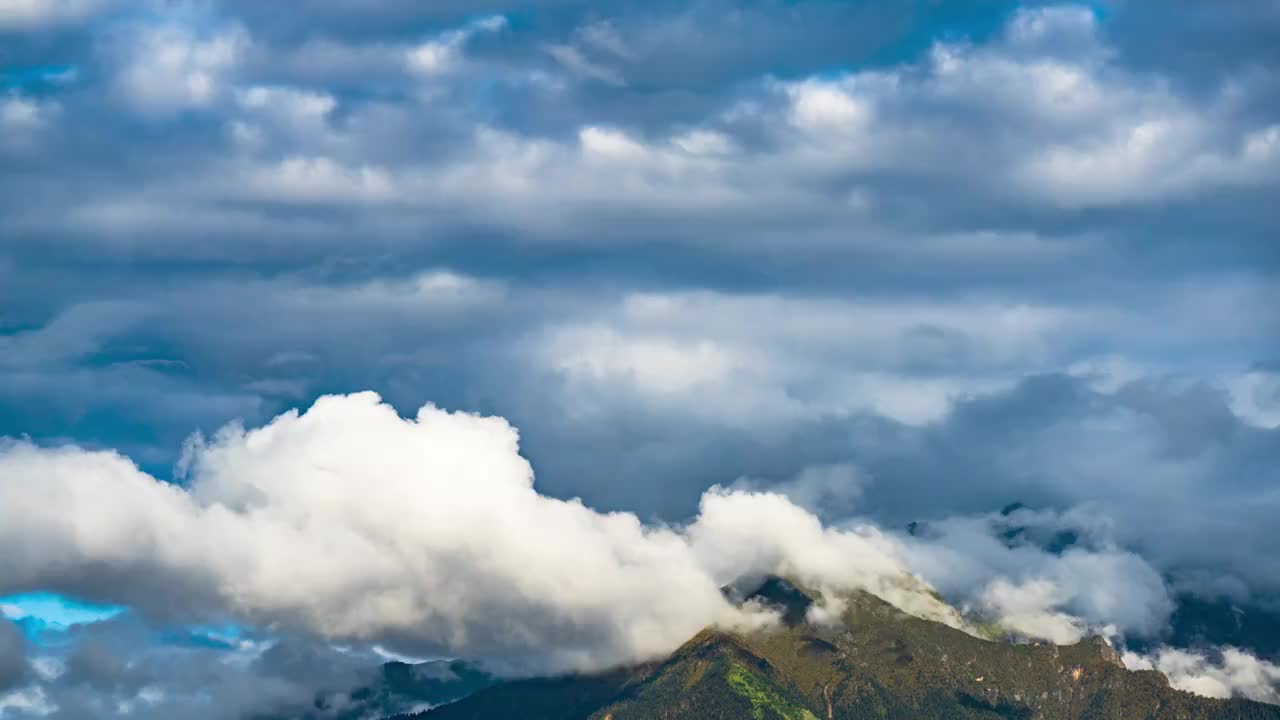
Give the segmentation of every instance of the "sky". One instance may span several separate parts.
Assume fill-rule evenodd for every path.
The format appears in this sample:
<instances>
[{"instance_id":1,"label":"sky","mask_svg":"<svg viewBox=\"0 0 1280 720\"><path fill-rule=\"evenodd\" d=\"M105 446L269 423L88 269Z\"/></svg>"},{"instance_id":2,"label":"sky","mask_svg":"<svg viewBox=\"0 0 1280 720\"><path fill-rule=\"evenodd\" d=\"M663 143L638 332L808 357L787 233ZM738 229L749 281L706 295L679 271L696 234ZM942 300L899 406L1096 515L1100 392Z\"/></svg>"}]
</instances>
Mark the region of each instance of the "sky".
<instances>
[{"instance_id":1,"label":"sky","mask_svg":"<svg viewBox=\"0 0 1280 720\"><path fill-rule=\"evenodd\" d=\"M304 648L338 685L371 651L467 657L509 674L596 667L656 655L708 622L739 622L715 590L739 572L784 570L828 586L890 593L901 571L1026 635L1066 641L1091 631L1159 645L1181 594L1280 609L1280 216L1280 5L1275 0L1038 2L698 0L683 2L316 0L0 0L0 438L0 717L108 717L112 711L234 718L251 696L291 702L310 693L267 648ZM1204 692L1274 698L1280 658L1167 647L1134 657ZM111 680L79 673L81 656L125 658ZM595 547L593 582L564 571L577 546ZM233 643L173 642L229 625ZM479 605L470 588L487 588L505 599ZM697 601L663 604L674 587ZM216 676L223 692L192 681Z\"/></svg>"}]
</instances>

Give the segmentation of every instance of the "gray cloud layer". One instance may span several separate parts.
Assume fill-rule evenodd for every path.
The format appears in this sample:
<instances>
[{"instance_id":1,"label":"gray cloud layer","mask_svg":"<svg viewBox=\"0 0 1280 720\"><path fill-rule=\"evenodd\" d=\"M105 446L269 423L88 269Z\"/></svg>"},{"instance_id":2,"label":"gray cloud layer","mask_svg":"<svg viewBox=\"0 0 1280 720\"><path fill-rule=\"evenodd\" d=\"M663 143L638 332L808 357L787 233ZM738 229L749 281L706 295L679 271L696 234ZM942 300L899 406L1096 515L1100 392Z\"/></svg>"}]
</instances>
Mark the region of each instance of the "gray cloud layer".
<instances>
[{"instance_id":1,"label":"gray cloud layer","mask_svg":"<svg viewBox=\"0 0 1280 720\"><path fill-rule=\"evenodd\" d=\"M916 424L943 416L954 397L1006 385L1021 374L1116 358L1143 374L1181 373L1231 387L1236 410L1275 425L1274 373L1253 367L1274 360L1275 228L1264 199L1276 189L1274 73L1242 43L1194 77L1132 28L1128 2L1101 13L1070 5L997 13L938 8L908 22L889 6L770 5L628 8L591 14L573 3L511 8L493 4L492 15L395 3L359 8L318 3L302 35L250 3L174 4L140 15L115 2L31 3L10 26L4 79L5 229L0 232L6 355L0 430L126 444L142 459L167 460L190 424L211 428L236 415L262 420L291 400L372 386L408 409L427 399L516 415L529 389L506 384L563 376L582 410L616 408L623 393L668 397L692 385L757 386L736 403L698 410L718 427L768 413L790 418L872 412ZM1226 12L1216 20L1245 35L1273 21L1261 5L1254 16ZM848 42L848 27L879 27L880 41ZM1191 25L1195 7L1179 5L1166 21ZM738 30L717 34L709 22L728 13ZM955 37L948 23L971 28L972 38ZM840 43L812 39L840 27Z\"/></svg>"},{"instance_id":2,"label":"gray cloud layer","mask_svg":"<svg viewBox=\"0 0 1280 720\"><path fill-rule=\"evenodd\" d=\"M0 615L0 691L7 690L19 684L27 676L26 642L20 631L14 624Z\"/></svg>"},{"instance_id":3,"label":"gray cloud layer","mask_svg":"<svg viewBox=\"0 0 1280 720\"><path fill-rule=\"evenodd\" d=\"M124 614L103 622L71 627L58 635L53 648L42 653L38 680L0 699L0 710L6 718L48 717L57 720L85 720L110 717L161 718L180 716L197 720L224 720L278 714L289 716L334 717L340 712L360 710L347 693L356 688L370 686L379 658L369 652L343 651L303 638L220 638L194 633L185 638L179 632L150 625L134 615ZM326 698L323 707L317 707L317 698Z\"/></svg>"}]
</instances>

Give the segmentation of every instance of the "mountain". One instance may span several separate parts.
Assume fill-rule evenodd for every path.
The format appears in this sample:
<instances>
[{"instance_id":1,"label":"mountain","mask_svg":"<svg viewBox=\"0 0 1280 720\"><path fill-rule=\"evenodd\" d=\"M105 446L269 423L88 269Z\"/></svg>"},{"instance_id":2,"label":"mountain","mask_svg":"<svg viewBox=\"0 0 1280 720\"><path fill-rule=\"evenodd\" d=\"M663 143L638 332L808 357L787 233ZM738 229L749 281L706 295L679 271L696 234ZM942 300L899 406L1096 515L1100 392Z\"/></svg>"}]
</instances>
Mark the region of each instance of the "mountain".
<instances>
[{"instance_id":1,"label":"mountain","mask_svg":"<svg viewBox=\"0 0 1280 720\"><path fill-rule=\"evenodd\" d=\"M389 662L383 665L375 682L351 693L348 700L350 707L338 715L339 720L362 720L366 718L384 716L409 709L440 705L457 700L494 684L494 677L464 662L444 660L411 664L400 662Z\"/></svg>"},{"instance_id":2,"label":"mountain","mask_svg":"<svg viewBox=\"0 0 1280 720\"><path fill-rule=\"evenodd\" d=\"M1176 647L1210 647L1231 646L1244 649L1262 658L1274 661L1280 660L1280 611L1254 604L1234 602L1224 598L1205 599L1185 592L1175 598L1176 608L1170 621L1171 635L1168 642Z\"/></svg>"},{"instance_id":3,"label":"mountain","mask_svg":"<svg viewBox=\"0 0 1280 720\"><path fill-rule=\"evenodd\" d=\"M786 621L774 629L744 633L705 629L664 661L589 675L501 682L456 702L400 719L431 720L649 720L679 718L706 720L802 720L944 718L996 720L1144 720L1156 718L1280 720L1280 707L1243 700L1213 700L1172 689L1160 672L1125 670L1117 653L1099 637L1068 646L984 641L940 623L909 616L868 593L853 594L839 620L826 624L808 622L800 610L813 602L811 596L787 582L771 578L751 598L778 606Z\"/></svg>"},{"instance_id":4,"label":"mountain","mask_svg":"<svg viewBox=\"0 0 1280 720\"><path fill-rule=\"evenodd\" d=\"M1148 652L1164 645L1182 648L1210 649L1227 646L1243 649L1261 658L1275 662L1280 659L1280 610L1262 604L1238 601L1223 597L1207 597L1184 591L1174 597L1174 611L1169 620L1168 632L1158 636L1128 638L1129 647L1139 652ZM1082 539L1076 531L1069 529L1042 529L1020 522L1020 511L1033 510L1019 501L1005 506L993 520L993 528L1009 548L1033 546L1055 555L1082 544ZM919 535L928 531L927 523L913 522L907 525L908 534ZM1170 587L1180 587L1178 577L1165 577Z\"/></svg>"},{"instance_id":5,"label":"mountain","mask_svg":"<svg viewBox=\"0 0 1280 720\"><path fill-rule=\"evenodd\" d=\"M434 660L419 663L389 662L382 665L368 683L350 692L320 694L307 711L255 716L255 720L366 720L417 711L455 701L495 684L496 678L465 662L454 660Z\"/></svg>"}]
</instances>

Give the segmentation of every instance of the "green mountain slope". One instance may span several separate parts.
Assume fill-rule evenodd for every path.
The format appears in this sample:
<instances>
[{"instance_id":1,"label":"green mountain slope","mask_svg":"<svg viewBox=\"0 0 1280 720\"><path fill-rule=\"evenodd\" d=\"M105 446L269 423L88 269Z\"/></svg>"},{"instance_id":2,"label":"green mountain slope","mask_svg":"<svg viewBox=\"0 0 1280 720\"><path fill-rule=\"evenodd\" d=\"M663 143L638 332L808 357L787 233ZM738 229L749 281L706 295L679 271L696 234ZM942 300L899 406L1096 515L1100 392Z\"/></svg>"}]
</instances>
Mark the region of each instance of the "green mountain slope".
<instances>
[{"instance_id":1,"label":"green mountain slope","mask_svg":"<svg viewBox=\"0 0 1280 720\"><path fill-rule=\"evenodd\" d=\"M1069 646L1014 644L981 640L944 625L912 617L868 594L853 595L839 622L819 625L803 621L795 609L797 598L792 589L772 586L768 592L784 601L788 623L769 631L739 634L707 629L663 662L589 676L504 682L455 703L420 714L420 720L490 720L503 717L536 720L639 720L693 717L702 720L796 720L958 718L1028 720L1072 720L1094 718L1110 720L1259 718L1280 720L1280 707L1240 700L1224 701L1202 698L1170 688L1162 675L1152 671L1128 671L1108 644L1097 638Z\"/></svg>"}]
</instances>

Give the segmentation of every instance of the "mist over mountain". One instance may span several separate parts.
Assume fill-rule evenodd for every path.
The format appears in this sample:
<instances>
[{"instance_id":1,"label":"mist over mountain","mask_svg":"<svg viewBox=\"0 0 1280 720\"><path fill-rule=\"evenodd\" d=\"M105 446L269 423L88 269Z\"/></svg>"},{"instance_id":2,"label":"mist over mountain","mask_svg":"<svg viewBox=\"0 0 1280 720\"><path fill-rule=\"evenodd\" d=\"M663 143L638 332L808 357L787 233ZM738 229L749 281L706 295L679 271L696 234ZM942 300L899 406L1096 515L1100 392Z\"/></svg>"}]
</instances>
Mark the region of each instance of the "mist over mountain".
<instances>
[{"instance_id":1,"label":"mist over mountain","mask_svg":"<svg viewBox=\"0 0 1280 720\"><path fill-rule=\"evenodd\" d=\"M771 577L745 599L775 608L781 615L781 624L745 633L703 631L662 662L587 676L517 681L499 684L455 703L411 716L425 720L460 718L480 720L517 714L530 718L656 718L661 717L814 719L855 717L1064 718L1105 717L1263 718L1280 717L1280 707L1247 701L1209 700L1169 687L1167 677L1150 669L1126 669L1119 653L1098 635L1071 645L1014 644L978 639L942 624L912 617L861 591L842 597L839 610L818 614L821 601L781 578Z\"/></svg>"}]
</instances>

